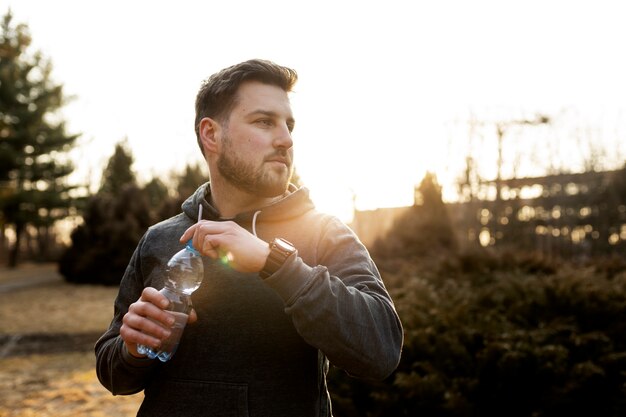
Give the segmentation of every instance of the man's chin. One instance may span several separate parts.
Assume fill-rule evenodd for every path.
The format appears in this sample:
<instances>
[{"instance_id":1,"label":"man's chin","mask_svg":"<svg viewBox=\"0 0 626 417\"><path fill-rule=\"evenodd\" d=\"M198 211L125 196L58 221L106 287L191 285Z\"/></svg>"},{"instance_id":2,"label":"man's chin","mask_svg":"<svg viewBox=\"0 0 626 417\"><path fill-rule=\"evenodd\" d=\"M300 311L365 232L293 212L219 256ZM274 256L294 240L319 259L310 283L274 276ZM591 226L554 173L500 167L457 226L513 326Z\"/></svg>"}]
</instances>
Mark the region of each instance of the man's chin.
<instances>
[{"instance_id":1,"label":"man's chin","mask_svg":"<svg viewBox=\"0 0 626 417\"><path fill-rule=\"evenodd\" d=\"M284 194L288 189L288 184L287 184L283 187L264 187L258 190L258 194L260 197L267 198L271 198L278 197Z\"/></svg>"},{"instance_id":2,"label":"man's chin","mask_svg":"<svg viewBox=\"0 0 626 417\"><path fill-rule=\"evenodd\" d=\"M271 198L280 196L284 194L288 190L289 182L288 177L279 181L267 182L263 184L258 184L256 190L258 195L265 198Z\"/></svg>"}]
</instances>

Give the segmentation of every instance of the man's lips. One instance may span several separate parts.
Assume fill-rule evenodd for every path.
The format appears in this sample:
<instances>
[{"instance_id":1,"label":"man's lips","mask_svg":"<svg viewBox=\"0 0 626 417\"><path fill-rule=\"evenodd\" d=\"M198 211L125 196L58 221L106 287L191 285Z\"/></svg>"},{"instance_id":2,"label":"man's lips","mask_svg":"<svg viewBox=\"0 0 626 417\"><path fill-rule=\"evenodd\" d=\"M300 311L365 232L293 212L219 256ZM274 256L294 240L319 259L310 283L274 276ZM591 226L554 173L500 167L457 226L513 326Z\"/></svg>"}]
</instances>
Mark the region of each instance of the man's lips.
<instances>
[{"instance_id":1,"label":"man's lips","mask_svg":"<svg viewBox=\"0 0 626 417\"><path fill-rule=\"evenodd\" d=\"M281 163L288 167L291 166L291 163L289 159L288 158L280 157L271 157L266 160L266 162L274 162Z\"/></svg>"}]
</instances>

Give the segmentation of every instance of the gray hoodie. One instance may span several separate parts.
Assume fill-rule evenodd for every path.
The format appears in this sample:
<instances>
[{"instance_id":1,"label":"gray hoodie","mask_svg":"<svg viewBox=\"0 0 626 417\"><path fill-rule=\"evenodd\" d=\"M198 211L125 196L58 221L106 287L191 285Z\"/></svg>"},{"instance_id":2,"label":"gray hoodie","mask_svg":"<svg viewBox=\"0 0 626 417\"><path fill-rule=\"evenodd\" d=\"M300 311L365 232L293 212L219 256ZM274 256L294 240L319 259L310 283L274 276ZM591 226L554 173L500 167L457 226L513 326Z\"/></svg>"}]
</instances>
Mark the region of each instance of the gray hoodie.
<instances>
[{"instance_id":1,"label":"gray hoodie","mask_svg":"<svg viewBox=\"0 0 626 417\"><path fill-rule=\"evenodd\" d=\"M138 416L261 416L282 417L331 416L330 399L325 385L329 361L357 378L384 379L395 369L399 361L403 336L401 324L391 299L369 254L352 231L337 218L316 211L305 188L290 187L290 194L278 202L254 212L240 214L232 220L267 242L278 236L290 241L299 250L275 274L263 280L255 273L238 273L220 261L204 258L205 279L192 297L199 321L186 327L177 352L169 362L134 358L127 351L119 335L122 319L130 304L138 299L144 287L162 288L167 260L182 247L178 240L187 228L197 221L198 205L203 204L204 220L224 221L208 202L209 184L204 184L182 205L183 213L151 227L142 238L125 272L115 304L114 318L109 328L96 344L97 374L102 384L114 394L130 394L144 390L145 397Z\"/></svg>"}]
</instances>

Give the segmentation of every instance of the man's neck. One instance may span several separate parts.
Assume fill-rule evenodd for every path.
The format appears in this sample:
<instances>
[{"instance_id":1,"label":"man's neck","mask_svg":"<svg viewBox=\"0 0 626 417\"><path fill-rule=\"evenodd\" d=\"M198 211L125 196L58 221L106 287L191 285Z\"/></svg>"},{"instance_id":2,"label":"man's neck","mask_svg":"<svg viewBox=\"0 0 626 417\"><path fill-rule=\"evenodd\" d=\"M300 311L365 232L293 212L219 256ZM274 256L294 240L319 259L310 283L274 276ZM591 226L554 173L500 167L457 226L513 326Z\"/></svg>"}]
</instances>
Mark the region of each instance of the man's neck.
<instances>
[{"instance_id":1,"label":"man's neck","mask_svg":"<svg viewBox=\"0 0 626 417\"><path fill-rule=\"evenodd\" d=\"M229 184L223 182L211 183L210 202L213 206L219 212L221 217L226 219L233 218L238 214L251 211L268 205L282 198L282 195L274 197L263 198L243 191Z\"/></svg>"}]
</instances>

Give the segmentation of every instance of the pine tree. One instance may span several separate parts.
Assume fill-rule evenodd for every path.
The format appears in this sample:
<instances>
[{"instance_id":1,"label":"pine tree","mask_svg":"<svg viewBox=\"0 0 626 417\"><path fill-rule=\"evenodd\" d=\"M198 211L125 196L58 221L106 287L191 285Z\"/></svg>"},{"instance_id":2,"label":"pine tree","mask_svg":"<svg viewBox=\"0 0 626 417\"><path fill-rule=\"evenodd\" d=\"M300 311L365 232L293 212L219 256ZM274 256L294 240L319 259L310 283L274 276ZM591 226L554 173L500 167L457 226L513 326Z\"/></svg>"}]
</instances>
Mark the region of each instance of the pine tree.
<instances>
[{"instance_id":1,"label":"pine tree","mask_svg":"<svg viewBox=\"0 0 626 417\"><path fill-rule=\"evenodd\" d=\"M73 203L66 180L74 168L67 157L67 152L73 147L78 135L67 134L65 123L56 112L67 102L62 86L51 79L52 65L40 52L30 53L31 36L25 24L12 24L13 17L10 11L2 18L0 38L0 221L3 227L10 224L14 229L16 238L9 254L9 266L16 267L20 241L29 225L47 231L58 220L67 216Z\"/></svg>"},{"instance_id":2,"label":"pine tree","mask_svg":"<svg viewBox=\"0 0 626 417\"><path fill-rule=\"evenodd\" d=\"M399 258L406 259L426 257L433 260L438 256L444 256L455 251L457 247L456 237L445 205L442 198L441 188L435 174L427 173L420 184L415 190L415 204L395 221L388 235L376 242L373 249L373 254L381 258Z\"/></svg>"},{"instance_id":3,"label":"pine tree","mask_svg":"<svg viewBox=\"0 0 626 417\"><path fill-rule=\"evenodd\" d=\"M177 178L177 188L176 190L181 202L195 192L197 188L208 180L208 176L205 172L202 165L196 164L187 164L184 170Z\"/></svg>"},{"instance_id":4,"label":"pine tree","mask_svg":"<svg viewBox=\"0 0 626 417\"><path fill-rule=\"evenodd\" d=\"M116 145L115 150L103 172L100 191L89 199L83 218L84 222L71 233L72 242L60 259L59 270L66 280L76 283L95 283L109 285L118 285L135 248L141 237L154 220L149 200L149 193L138 186L132 166L134 159L132 153L125 143L121 142Z\"/></svg>"},{"instance_id":5,"label":"pine tree","mask_svg":"<svg viewBox=\"0 0 626 417\"><path fill-rule=\"evenodd\" d=\"M174 177L174 189L172 193L173 197L164 200L157 212L157 219L162 220L181 213L181 206L184 201L195 192L199 186L207 182L208 176L202 166L198 164L187 164L182 172L178 173L172 173L171 176Z\"/></svg>"},{"instance_id":6,"label":"pine tree","mask_svg":"<svg viewBox=\"0 0 626 417\"><path fill-rule=\"evenodd\" d=\"M121 192L124 187L129 184L136 184L136 177L133 171L132 166L134 162L134 158L126 140L116 144L114 153L108 162L103 172L99 193L117 194Z\"/></svg>"},{"instance_id":7,"label":"pine tree","mask_svg":"<svg viewBox=\"0 0 626 417\"><path fill-rule=\"evenodd\" d=\"M170 191L168 187L161 179L157 177L153 177L149 182L145 184L142 191L145 195L149 204L151 212L157 216L161 207L164 203L170 199Z\"/></svg>"}]
</instances>

